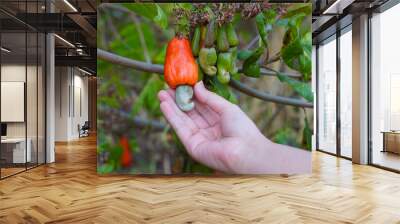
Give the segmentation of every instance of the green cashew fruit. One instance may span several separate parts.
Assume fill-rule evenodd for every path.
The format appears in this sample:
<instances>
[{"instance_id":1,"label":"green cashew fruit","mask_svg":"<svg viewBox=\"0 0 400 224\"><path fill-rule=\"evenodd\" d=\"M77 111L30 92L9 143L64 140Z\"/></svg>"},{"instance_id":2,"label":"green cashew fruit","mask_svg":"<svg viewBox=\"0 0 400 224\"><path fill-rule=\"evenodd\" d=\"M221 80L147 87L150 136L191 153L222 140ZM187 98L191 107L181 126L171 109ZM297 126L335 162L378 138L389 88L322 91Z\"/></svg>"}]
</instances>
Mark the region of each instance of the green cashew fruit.
<instances>
[{"instance_id":1,"label":"green cashew fruit","mask_svg":"<svg viewBox=\"0 0 400 224\"><path fill-rule=\"evenodd\" d=\"M230 80L230 75L229 71L231 70L232 66L232 53L230 52L219 53L218 58L217 65L218 69L217 73L217 77L220 82L224 84L228 83Z\"/></svg>"},{"instance_id":2,"label":"green cashew fruit","mask_svg":"<svg viewBox=\"0 0 400 224\"><path fill-rule=\"evenodd\" d=\"M217 60L217 54L215 48L202 48L199 53L199 62L200 66L206 74L212 76L216 74L217 73L217 69L214 65L216 64Z\"/></svg>"},{"instance_id":3,"label":"green cashew fruit","mask_svg":"<svg viewBox=\"0 0 400 224\"><path fill-rule=\"evenodd\" d=\"M204 74L200 65L199 58L197 58L196 61L198 68L198 81L199 81L203 80Z\"/></svg>"},{"instance_id":4,"label":"green cashew fruit","mask_svg":"<svg viewBox=\"0 0 400 224\"><path fill-rule=\"evenodd\" d=\"M206 28L205 45L205 47L209 48L213 47L215 40L216 35L215 31L216 29L215 24L215 20L211 20L208 24Z\"/></svg>"},{"instance_id":5,"label":"green cashew fruit","mask_svg":"<svg viewBox=\"0 0 400 224\"><path fill-rule=\"evenodd\" d=\"M191 46L193 55L196 57L197 57L199 52L200 46L200 28L201 27L197 26L194 31L194 33L192 39Z\"/></svg>"},{"instance_id":6,"label":"green cashew fruit","mask_svg":"<svg viewBox=\"0 0 400 224\"><path fill-rule=\"evenodd\" d=\"M231 47L234 47L238 45L239 43L239 39L236 33L232 23L228 23L226 26L226 31L228 42Z\"/></svg>"},{"instance_id":7,"label":"green cashew fruit","mask_svg":"<svg viewBox=\"0 0 400 224\"><path fill-rule=\"evenodd\" d=\"M217 31L217 48L219 52L227 52L229 49L229 45L226 32L226 28L225 25L222 25Z\"/></svg>"},{"instance_id":8,"label":"green cashew fruit","mask_svg":"<svg viewBox=\"0 0 400 224\"><path fill-rule=\"evenodd\" d=\"M236 63L238 52L237 47L233 47L229 49L229 52L231 52L231 58L232 56L231 63L232 63L230 71L229 71L231 75L236 74L238 73L238 69L236 65Z\"/></svg>"},{"instance_id":9,"label":"green cashew fruit","mask_svg":"<svg viewBox=\"0 0 400 224\"><path fill-rule=\"evenodd\" d=\"M200 41L199 48L200 50L203 46L204 48L207 32L207 26L203 25L201 25L200 28Z\"/></svg>"}]
</instances>

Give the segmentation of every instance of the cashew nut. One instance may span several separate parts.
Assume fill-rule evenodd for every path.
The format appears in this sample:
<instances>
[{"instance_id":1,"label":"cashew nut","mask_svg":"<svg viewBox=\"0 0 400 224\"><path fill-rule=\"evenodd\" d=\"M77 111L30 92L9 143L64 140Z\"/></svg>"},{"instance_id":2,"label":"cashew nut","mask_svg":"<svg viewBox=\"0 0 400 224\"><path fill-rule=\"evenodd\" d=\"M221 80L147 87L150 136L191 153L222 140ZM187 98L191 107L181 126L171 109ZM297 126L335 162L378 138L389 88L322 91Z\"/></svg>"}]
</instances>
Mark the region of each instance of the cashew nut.
<instances>
[{"instance_id":1,"label":"cashew nut","mask_svg":"<svg viewBox=\"0 0 400 224\"><path fill-rule=\"evenodd\" d=\"M176 88L175 99L176 103L181 110L186 112L191 110L194 108L195 104L192 100L193 96L193 89L191 86L187 85L181 85Z\"/></svg>"}]
</instances>

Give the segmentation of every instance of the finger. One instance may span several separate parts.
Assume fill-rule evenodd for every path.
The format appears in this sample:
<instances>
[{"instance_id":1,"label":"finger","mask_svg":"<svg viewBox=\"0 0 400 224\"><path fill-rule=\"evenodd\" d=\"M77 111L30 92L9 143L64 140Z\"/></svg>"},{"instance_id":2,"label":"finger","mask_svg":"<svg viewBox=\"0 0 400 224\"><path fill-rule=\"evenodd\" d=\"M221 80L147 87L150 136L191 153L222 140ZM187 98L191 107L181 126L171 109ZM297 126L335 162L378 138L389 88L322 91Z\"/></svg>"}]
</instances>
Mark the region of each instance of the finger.
<instances>
[{"instance_id":1,"label":"finger","mask_svg":"<svg viewBox=\"0 0 400 224\"><path fill-rule=\"evenodd\" d=\"M158 97L161 102L168 100L167 99L168 92L165 90L161 90L160 92L159 90Z\"/></svg>"},{"instance_id":2,"label":"finger","mask_svg":"<svg viewBox=\"0 0 400 224\"><path fill-rule=\"evenodd\" d=\"M194 88L195 96L198 101L207 105L213 110L220 114L221 114L226 110L232 107L234 105L233 104L221 97L216 94L209 91L205 88L203 82L201 81L196 84Z\"/></svg>"},{"instance_id":3,"label":"finger","mask_svg":"<svg viewBox=\"0 0 400 224\"><path fill-rule=\"evenodd\" d=\"M160 108L169 123L173 128L181 140L183 144L185 144L190 141L189 140L189 139L192 134L189 130L191 130L187 127L187 123L183 121L179 115L175 113L175 111L171 106L169 102L164 101L160 104Z\"/></svg>"},{"instance_id":4,"label":"finger","mask_svg":"<svg viewBox=\"0 0 400 224\"><path fill-rule=\"evenodd\" d=\"M211 126L215 125L219 120L220 119L218 114L207 106L201 103L196 100L195 109L199 114L199 115L203 117L204 120Z\"/></svg>"},{"instance_id":5,"label":"finger","mask_svg":"<svg viewBox=\"0 0 400 224\"><path fill-rule=\"evenodd\" d=\"M160 91L159 96L160 100L163 102L168 102L171 107L174 111L186 124L190 129L192 133L196 132L199 127L195 124L193 120L185 113L183 112L179 109L171 95L168 93L168 89L167 91Z\"/></svg>"},{"instance_id":6,"label":"finger","mask_svg":"<svg viewBox=\"0 0 400 224\"><path fill-rule=\"evenodd\" d=\"M170 88L171 89L168 89L166 90L169 95L173 98L175 98L175 93L176 91Z\"/></svg>"}]
</instances>

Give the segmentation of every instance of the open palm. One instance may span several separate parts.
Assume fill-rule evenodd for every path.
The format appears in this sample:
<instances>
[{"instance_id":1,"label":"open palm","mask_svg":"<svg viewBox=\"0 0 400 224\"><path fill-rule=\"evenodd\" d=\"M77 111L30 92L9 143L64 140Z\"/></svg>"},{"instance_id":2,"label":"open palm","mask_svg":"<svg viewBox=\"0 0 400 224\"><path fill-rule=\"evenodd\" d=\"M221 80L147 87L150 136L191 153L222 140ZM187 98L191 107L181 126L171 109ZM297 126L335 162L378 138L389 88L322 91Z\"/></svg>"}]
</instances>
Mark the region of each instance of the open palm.
<instances>
[{"instance_id":1,"label":"open palm","mask_svg":"<svg viewBox=\"0 0 400 224\"><path fill-rule=\"evenodd\" d=\"M164 91L160 91L159 96L161 103L161 108L165 116L177 133L179 137L191 156L198 161L218 170L226 172L235 172L241 157L241 151L244 145L244 139L252 141L254 137L262 138L263 137L251 120L235 105L227 101L221 97L205 89L202 82L195 85L195 109L186 113L181 111L175 103L174 98L175 92L171 89Z\"/></svg>"},{"instance_id":2,"label":"open palm","mask_svg":"<svg viewBox=\"0 0 400 224\"><path fill-rule=\"evenodd\" d=\"M181 111L176 104L174 100L175 92L171 89L159 91L159 98L161 102L161 109L166 118L176 132L178 136L190 155L196 160L208 166L220 171L231 173L288 173L284 170L290 170L291 166L282 168L280 164L286 165L287 159L282 157L288 149L293 154L291 149L286 146L277 148L283 151L277 151L276 145L263 136L256 126L239 107L206 89L201 81L194 86L195 100L195 109L186 113Z\"/></svg>"}]
</instances>

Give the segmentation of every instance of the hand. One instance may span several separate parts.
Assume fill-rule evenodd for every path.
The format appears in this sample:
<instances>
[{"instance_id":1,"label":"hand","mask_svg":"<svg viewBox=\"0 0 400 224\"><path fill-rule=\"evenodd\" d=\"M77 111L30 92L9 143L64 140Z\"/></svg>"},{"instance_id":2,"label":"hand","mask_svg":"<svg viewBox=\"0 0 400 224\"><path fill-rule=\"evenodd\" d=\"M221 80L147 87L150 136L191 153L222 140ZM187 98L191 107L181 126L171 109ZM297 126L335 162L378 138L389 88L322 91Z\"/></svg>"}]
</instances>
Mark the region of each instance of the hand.
<instances>
[{"instance_id":1,"label":"hand","mask_svg":"<svg viewBox=\"0 0 400 224\"><path fill-rule=\"evenodd\" d=\"M181 111L175 103L174 98L175 93L172 89L159 91L159 98L161 102L161 109L166 118L176 132L178 136L190 155L197 161L217 170L229 173L252 174L283 173L301 173L310 172L311 168L311 153L309 152L282 145L276 144L264 137L257 127L238 106L211 92L206 89L201 81L194 86L195 100L195 109L186 113Z\"/></svg>"}]
</instances>

